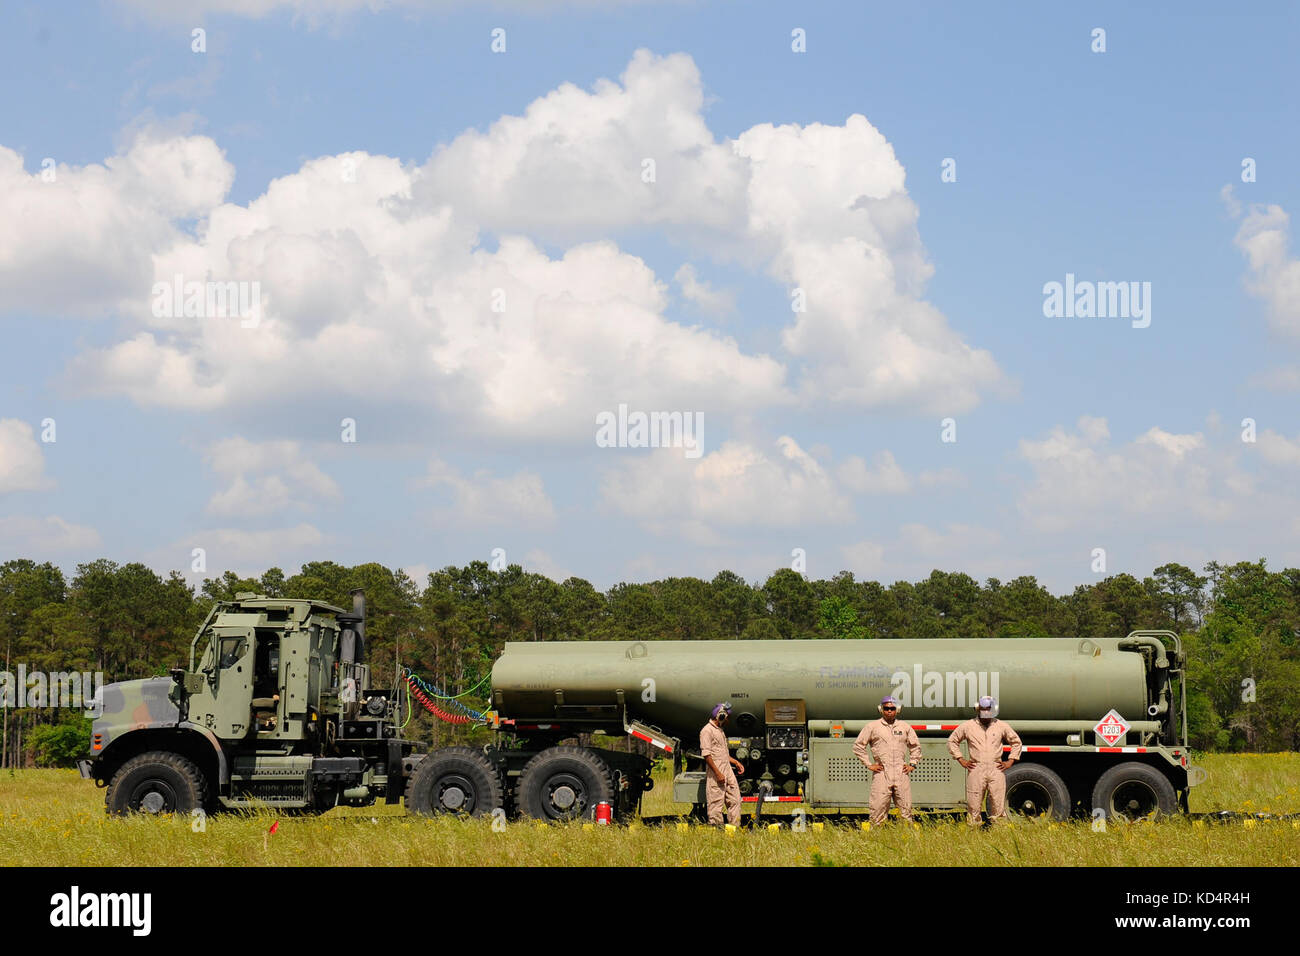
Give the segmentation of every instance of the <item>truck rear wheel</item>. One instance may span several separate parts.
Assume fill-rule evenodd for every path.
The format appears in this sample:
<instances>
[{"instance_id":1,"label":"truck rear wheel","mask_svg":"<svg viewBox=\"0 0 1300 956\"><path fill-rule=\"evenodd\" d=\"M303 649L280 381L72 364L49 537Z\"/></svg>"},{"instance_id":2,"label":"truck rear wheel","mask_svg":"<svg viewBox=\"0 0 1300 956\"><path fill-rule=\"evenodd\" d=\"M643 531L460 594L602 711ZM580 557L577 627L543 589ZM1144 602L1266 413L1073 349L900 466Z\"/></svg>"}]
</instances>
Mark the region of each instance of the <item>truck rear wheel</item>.
<instances>
[{"instance_id":1,"label":"truck rear wheel","mask_svg":"<svg viewBox=\"0 0 1300 956\"><path fill-rule=\"evenodd\" d=\"M406 792L406 806L410 812L423 815L458 813L476 817L490 814L503 804L501 784L496 769L482 752L466 747L452 747L432 753L420 762L409 781Z\"/></svg>"},{"instance_id":2,"label":"truck rear wheel","mask_svg":"<svg viewBox=\"0 0 1300 956\"><path fill-rule=\"evenodd\" d=\"M167 813L190 813L195 810L206 808L208 804L207 781L195 763L177 754L163 751L156 751L137 755L122 765L114 775L106 791L105 800L108 813L119 816L137 812L154 814Z\"/></svg>"},{"instance_id":3,"label":"truck rear wheel","mask_svg":"<svg viewBox=\"0 0 1300 956\"><path fill-rule=\"evenodd\" d=\"M595 805L602 801L614 804L614 789L611 772L604 760L591 750L569 746L556 746L537 754L525 766L520 777L517 793L520 808L525 815L541 820L560 822L593 816Z\"/></svg>"},{"instance_id":4,"label":"truck rear wheel","mask_svg":"<svg viewBox=\"0 0 1300 956\"><path fill-rule=\"evenodd\" d=\"M1107 819L1119 819L1136 820L1153 815L1173 815L1177 809L1177 797L1173 786L1167 778L1153 767L1132 761L1117 765L1104 772L1095 785L1092 795L1092 807L1103 809Z\"/></svg>"},{"instance_id":5,"label":"truck rear wheel","mask_svg":"<svg viewBox=\"0 0 1300 956\"><path fill-rule=\"evenodd\" d=\"M1068 788L1060 776L1052 770L1041 765L1018 762L1004 773L1007 811L1032 817L1045 816L1057 821L1065 821L1072 809Z\"/></svg>"}]
</instances>

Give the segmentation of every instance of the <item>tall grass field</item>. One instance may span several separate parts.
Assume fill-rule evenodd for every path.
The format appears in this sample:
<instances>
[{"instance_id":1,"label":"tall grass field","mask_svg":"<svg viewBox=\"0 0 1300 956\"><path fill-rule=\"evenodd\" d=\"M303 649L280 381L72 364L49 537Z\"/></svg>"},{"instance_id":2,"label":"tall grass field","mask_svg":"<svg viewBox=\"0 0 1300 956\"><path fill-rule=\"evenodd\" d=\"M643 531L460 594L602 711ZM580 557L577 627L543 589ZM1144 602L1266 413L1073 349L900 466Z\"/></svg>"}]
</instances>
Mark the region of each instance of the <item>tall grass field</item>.
<instances>
[{"instance_id":1,"label":"tall grass field","mask_svg":"<svg viewBox=\"0 0 1300 956\"><path fill-rule=\"evenodd\" d=\"M831 866L914 865L943 866L1300 866L1300 819L1238 819L1227 823L1185 818L1108 826L1097 833L1089 821L1062 823L1021 819L1006 827L972 832L959 819L923 817L914 828L895 823L863 831L859 821L810 823L804 832L764 826L729 833L706 827L674 824L600 827L578 823L550 826L527 820L510 822L498 833L489 820L408 817L401 807L339 808L317 817L268 812L230 813L209 817L198 830L189 817L114 819L105 815L102 791L70 770L29 770L0 772L0 861L9 866L453 866ZM1206 782L1192 791L1192 813L1225 810L1275 814L1300 814L1300 753L1256 755L1203 755L1195 761L1209 772ZM660 774L642 809L647 816L682 812L684 808L671 802L668 775Z\"/></svg>"}]
</instances>

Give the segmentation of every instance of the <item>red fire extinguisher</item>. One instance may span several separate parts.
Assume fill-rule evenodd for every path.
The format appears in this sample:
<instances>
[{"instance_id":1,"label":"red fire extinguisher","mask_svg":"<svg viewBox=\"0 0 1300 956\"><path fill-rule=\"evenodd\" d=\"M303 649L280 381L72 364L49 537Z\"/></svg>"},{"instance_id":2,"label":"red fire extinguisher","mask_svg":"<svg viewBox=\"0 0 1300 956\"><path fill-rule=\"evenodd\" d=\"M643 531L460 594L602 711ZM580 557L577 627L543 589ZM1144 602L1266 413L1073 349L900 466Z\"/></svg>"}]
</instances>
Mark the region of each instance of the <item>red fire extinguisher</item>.
<instances>
[{"instance_id":1,"label":"red fire extinguisher","mask_svg":"<svg viewBox=\"0 0 1300 956\"><path fill-rule=\"evenodd\" d=\"M607 801L601 801L597 804L595 818L598 825L609 825L612 821L612 805Z\"/></svg>"}]
</instances>

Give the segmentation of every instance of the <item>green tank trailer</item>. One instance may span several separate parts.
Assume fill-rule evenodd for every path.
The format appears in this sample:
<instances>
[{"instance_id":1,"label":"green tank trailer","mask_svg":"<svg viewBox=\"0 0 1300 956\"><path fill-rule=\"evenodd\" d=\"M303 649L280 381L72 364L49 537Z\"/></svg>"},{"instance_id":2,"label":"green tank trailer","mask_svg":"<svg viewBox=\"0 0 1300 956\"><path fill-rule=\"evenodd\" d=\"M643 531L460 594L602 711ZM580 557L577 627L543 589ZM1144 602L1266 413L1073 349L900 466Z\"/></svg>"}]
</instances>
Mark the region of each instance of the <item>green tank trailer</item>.
<instances>
[{"instance_id":1,"label":"green tank trailer","mask_svg":"<svg viewBox=\"0 0 1300 956\"><path fill-rule=\"evenodd\" d=\"M1184 657L1177 635L1166 631L1137 631L1124 638L1060 639L711 641L528 643L507 644L491 675L496 713L509 716L515 729L563 734L575 727L617 734L623 727L675 756L674 799L703 806L703 769L684 769L681 741L694 742L711 706L723 700L733 705L729 742L733 755L745 765L741 791L748 801L799 803L808 808L848 809L866 806L871 774L851 752L858 731L877 716L877 703L887 694L901 700L900 719L911 724L922 741L923 761L911 778L914 807L955 810L965 806L965 771L947 754L947 737L986 693L1000 700L1000 717L1012 725L1026 745L1021 759L1006 775L1009 809L1063 819L1075 813L1135 818L1187 809L1188 789Z\"/></svg>"},{"instance_id":2,"label":"green tank trailer","mask_svg":"<svg viewBox=\"0 0 1300 956\"><path fill-rule=\"evenodd\" d=\"M703 812L705 776L694 744L713 704L732 703L731 752L747 767L741 784L750 802L787 801L815 809L865 806L871 775L852 754L853 740L885 694L893 694L922 741L923 762L911 780L915 807L952 810L964 806L964 771L946 752L946 738L984 693L993 695L1026 745L1022 760L1006 773L1011 810L1063 818L1073 812L1132 817L1186 810L1188 787L1183 653L1171 632L1135 632L1124 639L704 641L508 643L492 670L490 723L495 742L482 748L450 747L434 751L402 736L407 701L392 689L373 687L366 656L364 595L357 591L351 612L322 603L242 594L213 608L192 642L189 666L164 677L106 685L81 773L105 787L108 812L194 812L257 806L316 813L337 806L404 802L410 812L526 816L549 821L593 818L604 803L616 820L635 815L651 782L651 760L639 754L568 743L581 735L631 736L674 762L673 798Z\"/></svg>"}]
</instances>

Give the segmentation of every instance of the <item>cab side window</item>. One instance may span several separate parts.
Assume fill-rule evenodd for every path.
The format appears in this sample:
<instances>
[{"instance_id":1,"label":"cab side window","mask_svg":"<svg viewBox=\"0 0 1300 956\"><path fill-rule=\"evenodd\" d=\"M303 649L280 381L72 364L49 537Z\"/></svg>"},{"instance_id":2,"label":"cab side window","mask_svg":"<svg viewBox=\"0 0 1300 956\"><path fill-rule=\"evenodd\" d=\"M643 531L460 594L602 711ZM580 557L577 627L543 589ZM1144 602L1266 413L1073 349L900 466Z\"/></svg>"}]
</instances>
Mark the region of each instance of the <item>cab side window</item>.
<instances>
[{"instance_id":1,"label":"cab side window","mask_svg":"<svg viewBox=\"0 0 1300 956\"><path fill-rule=\"evenodd\" d=\"M219 668L227 669L235 665L243 656L245 648L245 639L241 637L226 637L220 639L219 658Z\"/></svg>"}]
</instances>

